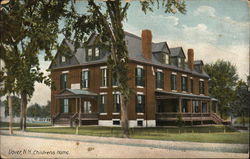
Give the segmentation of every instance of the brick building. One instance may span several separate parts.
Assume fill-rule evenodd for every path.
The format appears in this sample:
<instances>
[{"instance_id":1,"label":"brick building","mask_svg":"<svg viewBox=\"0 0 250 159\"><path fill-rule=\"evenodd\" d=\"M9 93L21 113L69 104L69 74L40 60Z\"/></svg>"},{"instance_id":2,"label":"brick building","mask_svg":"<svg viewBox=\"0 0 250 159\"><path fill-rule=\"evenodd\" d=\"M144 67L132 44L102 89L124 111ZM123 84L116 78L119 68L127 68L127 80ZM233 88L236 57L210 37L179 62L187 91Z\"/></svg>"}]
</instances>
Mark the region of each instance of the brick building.
<instances>
[{"instance_id":1,"label":"brick building","mask_svg":"<svg viewBox=\"0 0 250 159\"><path fill-rule=\"evenodd\" d=\"M187 123L193 124L216 123L221 123L222 121L216 113L216 99L209 97L208 90L208 84L209 76L203 71L203 63L201 60L195 61L193 49L188 49L186 58L184 51L181 47L173 48L169 48L167 42L153 43L151 30L143 30L140 37L126 32L125 39L128 47L129 57L129 85L133 92L130 96L128 111L129 124L131 128L139 126L150 127L165 125L175 125L178 114L181 114L183 120ZM75 51L73 43L65 39L61 44L68 47L70 51L70 56L61 55L59 51L50 66L52 77L56 88L51 91L51 110L52 120L54 124L70 124L80 120L82 124L93 124L107 126L120 125L120 93L116 90L117 86L115 79L112 78L111 72L106 63L110 53L101 48L97 44L97 35L92 34L88 41Z\"/></svg>"}]
</instances>

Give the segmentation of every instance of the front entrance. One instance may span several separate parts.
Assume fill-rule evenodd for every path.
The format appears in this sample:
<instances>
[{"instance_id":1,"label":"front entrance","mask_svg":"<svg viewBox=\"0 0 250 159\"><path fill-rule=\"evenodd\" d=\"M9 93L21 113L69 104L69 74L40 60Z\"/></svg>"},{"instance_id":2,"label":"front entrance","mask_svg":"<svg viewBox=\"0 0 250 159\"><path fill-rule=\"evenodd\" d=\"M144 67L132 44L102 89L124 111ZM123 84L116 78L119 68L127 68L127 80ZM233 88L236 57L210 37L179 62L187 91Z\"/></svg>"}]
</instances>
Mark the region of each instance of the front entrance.
<instances>
[{"instance_id":1,"label":"front entrance","mask_svg":"<svg viewBox=\"0 0 250 159\"><path fill-rule=\"evenodd\" d=\"M91 113L92 112L91 109L91 102L89 101L84 101L84 106L83 104L84 108L83 111L84 109L84 113Z\"/></svg>"}]
</instances>

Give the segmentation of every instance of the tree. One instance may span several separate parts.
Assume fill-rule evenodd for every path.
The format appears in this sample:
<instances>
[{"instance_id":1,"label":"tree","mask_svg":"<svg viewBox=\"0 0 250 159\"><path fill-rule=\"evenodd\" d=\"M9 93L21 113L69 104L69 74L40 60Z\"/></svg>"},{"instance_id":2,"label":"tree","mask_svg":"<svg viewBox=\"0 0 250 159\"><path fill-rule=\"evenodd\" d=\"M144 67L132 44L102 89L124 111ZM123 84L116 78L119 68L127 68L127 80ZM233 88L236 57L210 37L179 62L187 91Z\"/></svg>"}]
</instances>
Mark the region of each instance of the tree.
<instances>
[{"instance_id":1,"label":"tree","mask_svg":"<svg viewBox=\"0 0 250 159\"><path fill-rule=\"evenodd\" d=\"M12 113L14 117L19 117L20 115L21 102L20 98L16 96L12 96L11 99L12 97ZM5 106L5 116L9 116L9 109L8 104L9 106L8 101L9 100L7 100L3 101L3 102Z\"/></svg>"},{"instance_id":2,"label":"tree","mask_svg":"<svg viewBox=\"0 0 250 159\"><path fill-rule=\"evenodd\" d=\"M8 71L5 81L5 88L12 88L12 92L18 93L21 97L21 127L24 132L26 125L26 116L27 102L33 96L35 82L43 82L49 85L50 81L43 74L40 70L38 54L45 53L45 60L52 59L52 50L57 48L57 38L59 31L59 26L58 21L66 12L65 8L70 0L49 0L51 1L43 0L36 1L30 0L20 0L18 1L10 1L10 3L4 6L1 10L0 19L1 17L0 26L0 40L1 57L5 62L7 71Z\"/></svg>"},{"instance_id":3,"label":"tree","mask_svg":"<svg viewBox=\"0 0 250 159\"><path fill-rule=\"evenodd\" d=\"M105 2L97 2L93 0L87 0L87 14L81 14L76 11L73 3L71 8L72 12L65 17L67 17L66 22L67 24L64 30L64 33L67 39L73 38L74 41L81 42L85 40L89 33L94 32L98 34L99 44L104 48L111 52L111 54L108 59L108 64L111 69L113 78L116 78L118 85L118 89L117 90L121 92L121 123L123 130L124 137L129 137L129 132L128 117L127 110L129 98L131 91L128 85L129 78L128 77L128 61L129 63L127 47L125 40L125 36L123 27L123 23L127 17L127 13L130 3L122 0L109 0ZM178 11L185 14L185 4L183 0L150 0L148 1L140 1L142 11L146 14L148 11L152 11L156 5L158 9L160 6L165 8L165 13L174 13ZM75 43L75 47L79 47L79 43Z\"/></svg>"},{"instance_id":4,"label":"tree","mask_svg":"<svg viewBox=\"0 0 250 159\"><path fill-rule=\"evenodd\" d=\"M217 98L219 100L218 104L219 110L221 117L226 118L230 109L230 105L231 105L235 98L235 88L237 83L238 77L236 70L236 67L233 65L228 61L220 60L215 61L217 62L210 64L206 64L203 69L207 72L210 77L209 86L209 90L210 96Z\"/></svg>"},{"instance_id":5,"label":"tree","mask_svg":"<svg viewBox=\"0 0 250 159\"><path fill-rule=\"evenodd\" d=\"M34 118L40 117L44 117L42 118L49 117L50 115L50 102L47 102L49 103L45 106L42 106L36 103L35 104L28 107L27 112L27 116L30 117L36 117Z\"/></svg>"},{"instance_id":6,"label":"tree","mask_svg":"<svg viewBox=\"0 0 250 159\"><path fill-rule=\"evenodd\" d=\"M245 126L245 117L248 116L249 116L250 107L250 92L248 91L248 87L247 83L241 80L239 81L238 81L236 89L236 98L231 107L231 110L233 114L237 116L241 116L243 120L243 126Z\"/></svg>"}]
</instances>

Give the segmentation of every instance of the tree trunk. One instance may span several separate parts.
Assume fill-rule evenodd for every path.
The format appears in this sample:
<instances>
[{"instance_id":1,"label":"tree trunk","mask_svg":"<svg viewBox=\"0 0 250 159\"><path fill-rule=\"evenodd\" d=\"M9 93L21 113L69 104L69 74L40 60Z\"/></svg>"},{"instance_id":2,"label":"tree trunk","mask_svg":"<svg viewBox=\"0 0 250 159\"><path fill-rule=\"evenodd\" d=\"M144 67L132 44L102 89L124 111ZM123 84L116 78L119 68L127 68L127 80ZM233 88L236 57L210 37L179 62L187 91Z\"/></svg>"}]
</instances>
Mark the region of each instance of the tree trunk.
<instances>
[{"instance_id":1,"label":"tree trunk","mask_svg":"<svg viewBox=\"0 0 250 159\"><path fill-rule=\"evenodd\" d=\"M124 95L121 94L121 124L123 131L123 137L124 137L128 138L129 136L129 125L128 118L127 103L126 104L125 99Z\"/></svg>"},{"instance_id":2,"label":"tree trunk","mask_svg":"<svg viewBox=\"0 0 250 159\"><path fill-rule=\"evenodd\" d=\"M8 97L8 101L9 113L9 134L13 134L13 130L12 126L13 120L12 105L12 98L9 93Z\"/></svg>"},{"instance_id":3,"label":"tree trunk","mask_svg":"<svg viewBox=\"0 0 250 159\"><path fill-rule=\"evenodd\" d=\"M26 130L26 113L27 109L26 111L27 105L27 95L24 93L22 93L21 96L21 118L20 122L21 130L24 131Z\"/></svg>"}]
</instances>

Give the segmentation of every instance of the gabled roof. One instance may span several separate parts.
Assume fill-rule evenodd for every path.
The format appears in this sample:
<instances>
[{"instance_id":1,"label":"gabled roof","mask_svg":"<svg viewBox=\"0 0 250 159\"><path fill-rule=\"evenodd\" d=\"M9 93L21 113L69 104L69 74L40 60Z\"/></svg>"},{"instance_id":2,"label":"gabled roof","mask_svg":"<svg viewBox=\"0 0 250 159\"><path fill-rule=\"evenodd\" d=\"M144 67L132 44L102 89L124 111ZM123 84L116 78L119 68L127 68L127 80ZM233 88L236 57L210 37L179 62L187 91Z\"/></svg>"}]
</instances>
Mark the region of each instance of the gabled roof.
<instances>
[{"instance_id":1,"label":"gabled roof","mask_svg":"<svg viewBox=\"0 0 250 159\"><path fill-rule=\"evenodd\" d=\"M195 60L194 63L194 65L204 65L203 61L201 60Z\"/></svg>"},{"instance_id":2,"label":"gabled roof","mask_svg":"<svg viewBox=\"0 0 250 159\"><path fill-rule=\"evenodd\" d=\"M69 98L84 97L94 97L98 95L98 94L85 90L77 89L68 89L68 88L64 90L59 93L60 94L55 95L57 99L58 98Z\"/></svg>"},{"instance_id":3,"label":"gabled roof","mask_svg":"<svg viewBox=\"0 0 250 159\"><path fill-rule=\"evenodd\" d=\"M161 42L159 43L153 43L152 46L152 52L161 52L163 49L165 45L166 47L166 42Z\"/></svg>"},{"instance_id":4,"label":"gabled roof","mask_svg":"<svg viewBox=\"0 0 250 159\"><path fill-rule=\"evenodd\" d=\"M171 56L174 57L182 57L186 58L186 57L182 48L183 47L176 47L174 48L170 48Z\"/></svg>"}]
</instances>

